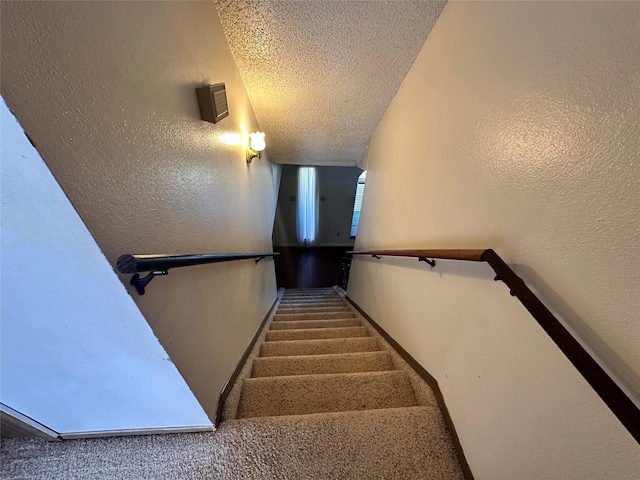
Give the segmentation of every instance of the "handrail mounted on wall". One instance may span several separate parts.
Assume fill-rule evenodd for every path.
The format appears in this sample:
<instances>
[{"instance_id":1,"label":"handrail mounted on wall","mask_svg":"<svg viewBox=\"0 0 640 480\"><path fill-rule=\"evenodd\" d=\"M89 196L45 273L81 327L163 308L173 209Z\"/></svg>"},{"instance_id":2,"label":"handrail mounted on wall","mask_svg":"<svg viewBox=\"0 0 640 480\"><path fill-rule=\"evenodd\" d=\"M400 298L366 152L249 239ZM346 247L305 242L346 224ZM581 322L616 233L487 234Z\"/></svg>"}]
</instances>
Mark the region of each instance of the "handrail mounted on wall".
<instances>
[{"instance_id":1,"label":"handrail mounted on wall","mask_svg":"<svg viewBox=\"0 0 640 480\"><path fill-rule=\"evenodd\" d=\"M280 255L279 253L267 252L262 253L243 253L209 254L168 255L160 254L152 255L130 254L123 254L117 260L116 266L120 273L127 274L134 274L131 279L130 284L134 286L140 295L144 295L146 286L156 275L167 275L170 268L184 267L205 264L254 259L256 264L263 259L270 257L275 257ZM140 272L151 272L144 277L140 277Z\"/></svg>"},{"instance_id":2,"label":"handrail mounted on wall","mask_svg":"<svg viewBox=\"0 0 640 480\"><path fill-rule=\"evenodd\" d=\"M640 410L634 403L538 298L493 249L437 249L435 250L371 250L346 252L353 255L367 255L378 258L382 256L415 257L420 260L430 258L484 262L488 263L496 273L494 280L503 282L510 288L510 293L518 299L534 318L620 421L639 444L640 442ZM434 269L435 261L429 263Z\"/></svg>"}]
</instances>

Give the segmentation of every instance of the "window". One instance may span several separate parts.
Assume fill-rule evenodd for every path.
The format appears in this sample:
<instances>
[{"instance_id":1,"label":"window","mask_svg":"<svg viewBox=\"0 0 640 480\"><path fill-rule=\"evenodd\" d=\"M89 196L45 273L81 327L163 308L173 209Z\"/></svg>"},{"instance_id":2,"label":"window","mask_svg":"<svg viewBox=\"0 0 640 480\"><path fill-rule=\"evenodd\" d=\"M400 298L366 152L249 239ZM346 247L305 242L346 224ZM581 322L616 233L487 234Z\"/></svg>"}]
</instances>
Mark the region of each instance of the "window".
<instances>
[{"instance_id":1,"label":"window","mask_svg":"<svg viewBox=\"0 0 640 480\"><path fill-rule=\"evenodd\" d=\"M359 176L357 183L356 193L353 211L352 222L351 227L351 231L350 235L352 238L356 236L360 215L363 197L365 183L366 177L366 171Z\"/></svg>"},{"instance_id":2,"label":"window","mask_svg":"<svg viewBox=\"0 0 640 480\"><path fill-rule=\"evenodd\" d=\"M297 235L298 245L308 247L315 244L318 224L318 190L317 192L316 169L313 167L300 167L298 171L298 199L297 222Z\"/></svg>"}]
</instances>

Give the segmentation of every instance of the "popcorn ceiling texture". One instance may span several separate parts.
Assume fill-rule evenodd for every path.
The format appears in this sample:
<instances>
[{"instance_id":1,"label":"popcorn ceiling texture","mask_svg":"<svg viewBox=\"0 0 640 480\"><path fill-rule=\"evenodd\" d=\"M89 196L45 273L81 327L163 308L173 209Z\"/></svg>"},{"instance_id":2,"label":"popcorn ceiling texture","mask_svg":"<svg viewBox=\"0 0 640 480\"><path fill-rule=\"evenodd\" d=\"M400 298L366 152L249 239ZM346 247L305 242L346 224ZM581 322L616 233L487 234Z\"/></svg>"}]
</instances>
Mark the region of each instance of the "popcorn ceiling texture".
<instances>
[{"instance_id":1,"label":"popcorn ceiling texture","mask_svg":"<svg viewBox=\"0 0 640 480\"><path fill-rule=\"evenodd\" d=\"M215 0L223 27L261 128L266 132L270 158L277 163L320 165L357 165L373 132L440 14L446 2L418 1L315 1L307 2L287 1Z\"/></svg>"}]
</instances>

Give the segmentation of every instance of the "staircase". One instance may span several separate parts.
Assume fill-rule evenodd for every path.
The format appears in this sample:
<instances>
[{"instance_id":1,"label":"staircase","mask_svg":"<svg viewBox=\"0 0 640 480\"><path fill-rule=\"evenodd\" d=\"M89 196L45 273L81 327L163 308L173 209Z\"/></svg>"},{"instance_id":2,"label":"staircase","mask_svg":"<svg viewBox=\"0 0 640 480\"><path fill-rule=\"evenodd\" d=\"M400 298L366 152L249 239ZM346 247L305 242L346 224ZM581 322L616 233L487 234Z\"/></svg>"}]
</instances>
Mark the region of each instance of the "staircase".
<instances>
[{"instance_id":1,"label":"staircase","mask_svg":"<svg viewBox=\"0 0 640 480\"><path fill-rule=\"evenodd\" d=\"M238 478L348 478L465 479L459 459L432 390L358 313L332 289L286 290L271 321L265 328L229 398L236 405L228 406L219 433L256 442L256 447L242 447L258 458L250 460L243 458L236 464L242 471ZM254 472L256 464L265 471Z\"/></svg>"},{"instance_id":2,"label":"staircase","mask_svg":"<svg viewBox=\"0 0 640 480\"><path fill-rule=\"evenodd\" d=\"M116 437L49 442L36 439L3 439L0 478L63 480L70 478L113 479L136 479L143 478L189 480L211 479L232 480L465 480L465 474L433 391L365 320L331 289L287 290L262 332L224 404L223 420L215 432Z\"/></svg>"},{"instance_id":3,"label":"staircase","mask_svg":"<svg viewBox=\"0 0 640 480\"><path fill-rule=\"evenodd\" d=\"M243 384L237 418L288 415L296 415L418 406L408 372L395 369L390 355L369 332L355 313L332 289L286 291L259 351L259 357L254 360L251 375Z\"/></svg>"}]
</instances>

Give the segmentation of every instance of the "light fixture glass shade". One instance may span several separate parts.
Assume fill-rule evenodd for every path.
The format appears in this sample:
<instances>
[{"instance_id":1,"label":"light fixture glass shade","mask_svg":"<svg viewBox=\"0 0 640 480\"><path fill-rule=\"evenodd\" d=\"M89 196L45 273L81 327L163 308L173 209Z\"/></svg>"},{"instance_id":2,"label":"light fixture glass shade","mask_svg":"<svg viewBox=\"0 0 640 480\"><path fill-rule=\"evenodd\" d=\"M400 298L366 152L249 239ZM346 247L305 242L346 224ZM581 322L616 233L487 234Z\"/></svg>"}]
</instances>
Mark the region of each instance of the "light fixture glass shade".
<instances>
[{"instance_id":1,"label":"light fixture glass shade","mask_svg":"<svg viewBox=\"0 0 640 480\"><path fill-rule=\"evenodd\" d=\"M265 133L261 132L255 132L249 134L250 140L250 147L253 151L257 152L261 152L266 148L265 137Z\"/></svg>"}]
</instances>

